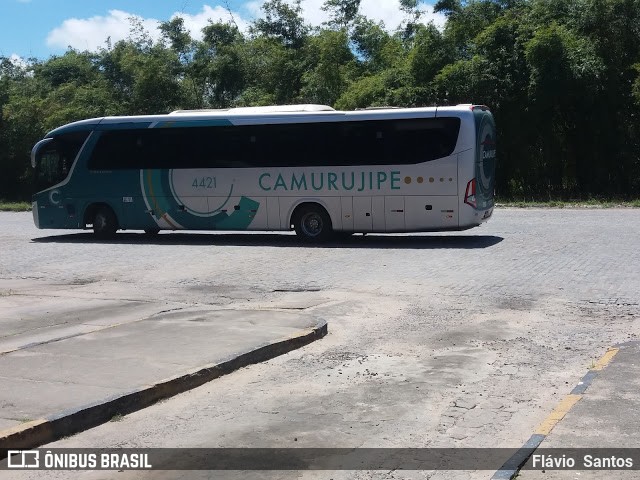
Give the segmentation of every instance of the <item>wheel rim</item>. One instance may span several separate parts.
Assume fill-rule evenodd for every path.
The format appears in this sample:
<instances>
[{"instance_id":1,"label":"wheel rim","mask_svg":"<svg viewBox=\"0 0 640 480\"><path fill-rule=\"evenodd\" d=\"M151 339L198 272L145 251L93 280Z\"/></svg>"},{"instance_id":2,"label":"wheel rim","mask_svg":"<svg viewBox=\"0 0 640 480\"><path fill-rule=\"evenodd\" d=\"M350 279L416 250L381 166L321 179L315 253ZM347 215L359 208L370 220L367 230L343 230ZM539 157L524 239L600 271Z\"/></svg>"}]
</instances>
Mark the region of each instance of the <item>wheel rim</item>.
<instances>
[{"instance_id":1,"label":"wheel rim","mask_svg":"<svg viewBox=\"0 0 640 480\"><path fill-rule=\"evenodd\" d=\"M104 214L100 213L98 213L95 218L94 223L95 223L94 227L96 227L100 231L105 229L107 225L107 220Z\"/></svg>"},{"instance_id":2,"label":"wheel rim","mask_svg":"<svg viewBox=\"0 0 640 480\"><path fill-rule=\"evenodd\" d=\"M301 223L301 227L304 234L309 237L315 237L321 234L323 230L323 222L322 218L319 214L314 212L306 213L302 218Z\"/></svg>"}]
</instances>

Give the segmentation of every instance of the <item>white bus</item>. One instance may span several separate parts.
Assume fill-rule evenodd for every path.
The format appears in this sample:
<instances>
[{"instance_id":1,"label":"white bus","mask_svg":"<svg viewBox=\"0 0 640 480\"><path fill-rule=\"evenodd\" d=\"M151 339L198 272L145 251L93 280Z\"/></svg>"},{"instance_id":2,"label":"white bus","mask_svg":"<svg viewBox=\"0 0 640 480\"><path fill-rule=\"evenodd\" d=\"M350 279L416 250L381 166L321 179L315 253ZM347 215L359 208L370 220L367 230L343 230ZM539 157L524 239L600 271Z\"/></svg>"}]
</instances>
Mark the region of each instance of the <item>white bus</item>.
<instances>
[{"instance_id":1,"label":"white bus","mask_svg":"<svg viewBox=\"0 0 640 480\"><path fill-rule=\"evenodd\" d=\"M33 196L33 216L37 228L93 229L97 235L110 236L118 230L143 230L150 234L165 230L294 230L305 241L324 241L335 233L408 232L462 230L478 226L493 213L496 153L494 121L488 107L468 105L409 109L389 108L342 112L320 104L174 112L167 115L99 118L75 122L53 130L31 150L39 192Z\"/></svg>"}]
</instances>

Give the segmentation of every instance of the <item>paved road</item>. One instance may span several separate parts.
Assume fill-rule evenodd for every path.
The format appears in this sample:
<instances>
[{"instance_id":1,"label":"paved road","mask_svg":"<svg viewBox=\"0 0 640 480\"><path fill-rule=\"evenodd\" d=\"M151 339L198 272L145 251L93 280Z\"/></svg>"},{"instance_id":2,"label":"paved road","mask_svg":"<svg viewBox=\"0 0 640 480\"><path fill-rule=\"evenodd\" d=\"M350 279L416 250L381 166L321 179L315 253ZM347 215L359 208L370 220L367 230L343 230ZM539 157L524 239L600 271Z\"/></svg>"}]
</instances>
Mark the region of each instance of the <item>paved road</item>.
<instances>
[{"instance_id":1,"label":"paved road","mask_svg":"<svg viewBox=\"0 0 640 480\"><path fill-rule=\"evenodd\" d=\"M487 225L460 234L368 236L322 247L302 247L288 234L163 234L152 240L134 233L122 234L113 242L95 241L90 234L35 230L26 214L0 214L0 291L10 299L12 290L21 288L55 296L55 288L69 288L92 299L159 300L193 306L261 308L272 306L301 309L330 320L330 334L319 342L282 357L243 370L168 401L50 446L347 447L520 447L538 425L610 345L636 339L640 333L637 320L640 309L640 210L533 210L499 209ZM488 478L488 472L415 473L388 472L379 478ZM147 475L120 473L117 478L194 478L194 474L154 473ZM331 478L370 478L366 472L337 472ZM112 478L112 473L80 473L79 478ZM303 478L329 478L324 474L306 472ZM68 478L72 475L50 473L43 478ZM277 478L299 478L294 472Z\"/></svg>"},{"instance_id":2,"label":"paved road","mask_svg":"<svg viewBox=\"0 0 640 480\"><path fill-rule=\"evenodd\" d=\"M591 455L590 465L595 464L594 458L601 458L607 461L613 456L624 459L629 458L627 453L617 450L622 446L632 447L637 449L640 445L640 365L638 361L640 354L640 343L636 341L623 344L609 365L598 374L584 395L540 445L541 449L562 449L573 448L582 449L573 458L577 464L582 464L586 455ZM609 470L595 471L583 470L579 472L558 470L521 470L518 480L601 480L618 479L630 480L639 478L637 456L632 454L636 459L636 470L626 471L615 471ZM601 450L606 448L616 450L605 453ZM542 451L552 452L552 450L537 450Z\"/></svg>"}]
</instances>

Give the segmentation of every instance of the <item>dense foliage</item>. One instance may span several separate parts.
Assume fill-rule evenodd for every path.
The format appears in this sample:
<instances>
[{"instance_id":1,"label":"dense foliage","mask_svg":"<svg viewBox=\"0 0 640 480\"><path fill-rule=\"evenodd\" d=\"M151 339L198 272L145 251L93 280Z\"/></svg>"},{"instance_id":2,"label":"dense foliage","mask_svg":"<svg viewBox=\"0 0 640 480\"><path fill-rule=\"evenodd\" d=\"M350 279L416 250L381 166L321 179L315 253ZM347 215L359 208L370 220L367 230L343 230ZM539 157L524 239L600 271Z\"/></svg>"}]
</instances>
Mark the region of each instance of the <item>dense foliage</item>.
<instances>
[{"instance_id":1,"label":"dense foliage","mask_svg":"<svg viewBox=\"0 0 640 480\"><path fill-rule=\"evenodd\" d=\"M130 38L90 53L71 49L62 55L21 65L0 56L0 198L27 199L31 191L28 154L33 144L52 128L68 122L89 117L161 113L180 108L215 108L270 104L323 103L343 110L376 106L420 106L473 103L490 105L499 129L498 195L514 198L638 197L640 188L640 0L439 0L434 8L448 17L444 30L421 23L418 1L401 0L406 19L399 30L391 33L383 26L359 14L360 0L325 0L325 7L332 19L319 29L304 24L299 1L269 0L263 5L263 15L244 33L234 24L210 23L203 31L202 41L191 38L180 17L161 24L161 41L154 41L133 18Z\"/></svg>"}]
</instances>

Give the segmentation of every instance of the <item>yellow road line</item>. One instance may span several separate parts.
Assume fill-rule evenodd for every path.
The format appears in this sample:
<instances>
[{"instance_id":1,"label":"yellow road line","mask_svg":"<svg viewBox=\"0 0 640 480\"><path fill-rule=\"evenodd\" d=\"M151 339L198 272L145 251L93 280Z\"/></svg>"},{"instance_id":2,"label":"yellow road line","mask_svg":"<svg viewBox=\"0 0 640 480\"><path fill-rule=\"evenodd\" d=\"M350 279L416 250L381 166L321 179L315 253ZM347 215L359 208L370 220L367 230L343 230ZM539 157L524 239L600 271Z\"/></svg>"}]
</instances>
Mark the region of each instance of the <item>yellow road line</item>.
<instances>
[{"instance_id":1,"label":"yellow road line","mask_svg":"<svg viewBox=\"0 0 640 480\"><path fill-rule=\"evenodd\" d=\"M568 394L538 427L535 432L535 434L548 435L558 423L582 397L582 394ZM609 348L603 356L595 365L590 371L601 371L610 363L618 352L620 348Z\"/></svg>"},{"instance_id":2,"label":"yellow road line","mask_svg":"<svg viewBox=\"0 0 640 480\"><path fill-rule=\"evenodd\" d=\"M557 424L582 397L582 395L568 394L561 402L538 427L534 433L547 436Z\"/></svg>"},{"instance_id":3,"label":"yellow road line","mask_svg":"<svg viewBox=\"0 0 640 480\"><path fill-rule=\"evenodd\" d=\"M603 370L612 360L619 351L619 348L609 348L608 350L600 360L596 364L591 370L598 371Z\"/></svg>"}]
</instances>

